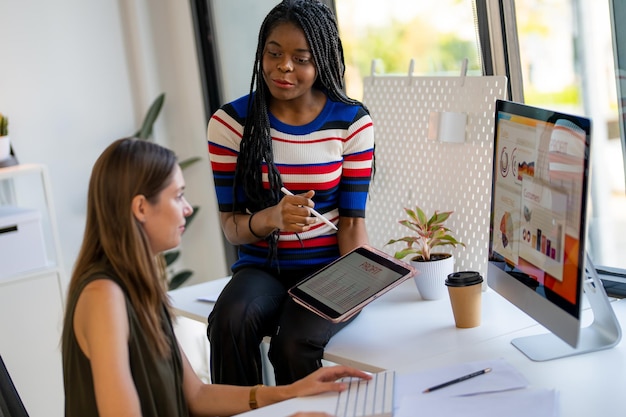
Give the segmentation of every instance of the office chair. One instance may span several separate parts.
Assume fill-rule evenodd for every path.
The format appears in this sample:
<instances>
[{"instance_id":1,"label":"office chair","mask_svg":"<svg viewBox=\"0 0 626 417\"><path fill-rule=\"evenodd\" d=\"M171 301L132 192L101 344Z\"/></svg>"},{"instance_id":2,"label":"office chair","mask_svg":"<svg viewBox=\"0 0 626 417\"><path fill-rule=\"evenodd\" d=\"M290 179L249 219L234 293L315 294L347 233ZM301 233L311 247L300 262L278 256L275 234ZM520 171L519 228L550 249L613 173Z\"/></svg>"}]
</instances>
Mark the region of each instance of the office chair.
<instances>
[{"instance_id":1,"label":"office chair","mask_svg":"<svg viewBox=\"0 0 626 417\"><path fill-rule=\"evenodd\" d=\"M0 357L0 417L29 417L29 416L19 395L14 385L1 356Z\"/></svg>"}]
</instances>

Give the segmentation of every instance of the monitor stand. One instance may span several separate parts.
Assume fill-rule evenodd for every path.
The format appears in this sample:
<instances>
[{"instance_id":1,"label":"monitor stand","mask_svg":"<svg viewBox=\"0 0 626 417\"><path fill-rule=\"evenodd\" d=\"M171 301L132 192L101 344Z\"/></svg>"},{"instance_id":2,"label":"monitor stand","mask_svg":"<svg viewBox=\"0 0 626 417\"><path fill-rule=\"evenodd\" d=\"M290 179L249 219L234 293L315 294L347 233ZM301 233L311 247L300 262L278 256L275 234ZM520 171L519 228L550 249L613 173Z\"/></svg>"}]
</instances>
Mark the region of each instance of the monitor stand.
<instances>
[{"instance_id":1,"label":"monitor stand","mask_svg":"<svg viewBox=\"0 0 626 417\"><path fill-rule=\"evenodd\" d=\"M543 361L581 354L614 347L621 339L621 327L615 315L602 283L588 254L586 258L586 276L583 282L583 290L586 295L593 313L594 321L588 326L581 329L578 345L574 348L551 333L523 337L512 340L512 344L533 361Z\"/></svg>"}]
</instances>

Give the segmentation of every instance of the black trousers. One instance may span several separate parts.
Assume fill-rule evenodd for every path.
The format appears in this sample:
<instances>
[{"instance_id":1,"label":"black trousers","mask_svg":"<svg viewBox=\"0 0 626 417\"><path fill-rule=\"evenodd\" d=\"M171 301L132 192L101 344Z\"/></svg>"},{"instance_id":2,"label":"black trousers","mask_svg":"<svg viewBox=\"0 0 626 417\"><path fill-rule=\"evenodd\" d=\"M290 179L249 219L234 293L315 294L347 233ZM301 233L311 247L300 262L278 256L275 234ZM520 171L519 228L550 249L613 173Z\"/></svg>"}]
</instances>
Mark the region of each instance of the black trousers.
<instances>
[{"instance_id":1,"label":"black trousers","mask_svg":"<svg viewBox=\"0 0 626 417\"><path fill-rule=\"evenodd\" d=\"M322 366L321 362L324 349L331 337L350 322L335 324L324 319L295 303L286 293L289 288L312 271L283 272L279 274L258 268L247 267L237 271L221 293L208 320L207 336L210 342L210 362L212 382L217 383L249 386L262 383L262 364L260 344L265 336L271 336L269 358L273 366L277 385L289 384L309 374Z\"/></svg>"}]
</instances>

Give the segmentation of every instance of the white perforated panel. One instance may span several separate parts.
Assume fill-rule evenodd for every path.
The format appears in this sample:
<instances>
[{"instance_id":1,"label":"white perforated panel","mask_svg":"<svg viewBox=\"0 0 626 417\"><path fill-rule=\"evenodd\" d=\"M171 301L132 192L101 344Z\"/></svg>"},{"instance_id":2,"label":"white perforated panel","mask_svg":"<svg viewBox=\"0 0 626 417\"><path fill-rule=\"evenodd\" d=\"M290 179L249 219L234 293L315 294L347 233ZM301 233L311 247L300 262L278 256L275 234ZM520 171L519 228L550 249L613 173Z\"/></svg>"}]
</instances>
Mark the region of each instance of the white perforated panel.
<instances>
[{"instance_id":1,"label":"white perforated panel","mask_svg":"<svg viewBox=\"0 0 626 417\"><path fill-rule=\"evenodd\" d=\"M370 188L370 198L367 206L366 223L371 244L390 254L401 248L402 244L386 246L388 240L406 235L410 231L397 222L405 218L404 207L421 206L429 216L435 210L454 210L448 224L458 239L466 244L465 248L440 248L455 254L455 270L476 270L486 276L487 266L495 102L497 98L506 98L506 77L433 77L369 76L364 81L364 102L370 110L374 121L376 144L375 153L376 172ZM430 113L444 111L467 113L466 137L464 143L446 143L427 139Z\"/></svg>"}]
</instances>

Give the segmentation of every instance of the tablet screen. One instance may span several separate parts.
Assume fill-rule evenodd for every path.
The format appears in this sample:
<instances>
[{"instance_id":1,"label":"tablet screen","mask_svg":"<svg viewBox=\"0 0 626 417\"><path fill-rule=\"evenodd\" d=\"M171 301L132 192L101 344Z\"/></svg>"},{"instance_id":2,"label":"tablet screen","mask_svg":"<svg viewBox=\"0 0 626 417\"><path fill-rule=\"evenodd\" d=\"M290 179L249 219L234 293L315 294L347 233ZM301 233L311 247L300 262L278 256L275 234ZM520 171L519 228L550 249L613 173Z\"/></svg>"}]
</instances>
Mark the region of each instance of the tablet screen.
<instances>
[{"instance_id":1,"label":"tablet screen","mask_svg":"<svg viewBox=\"0 0 626 417\"><path fill-rule=\"evenodd\" d=\"M401 263L385 254L374 252L372 248L360 247L305 279L290 290L291 295L331 318L337 318L379 294L383 293L385 289L413 275L413 270L407 265Z\"/></svg>"}]
</instances>

